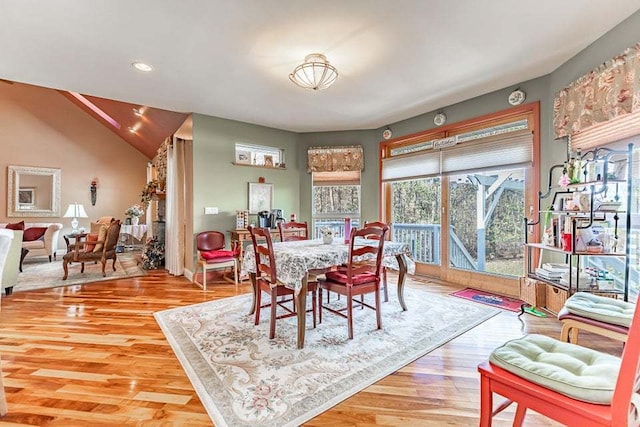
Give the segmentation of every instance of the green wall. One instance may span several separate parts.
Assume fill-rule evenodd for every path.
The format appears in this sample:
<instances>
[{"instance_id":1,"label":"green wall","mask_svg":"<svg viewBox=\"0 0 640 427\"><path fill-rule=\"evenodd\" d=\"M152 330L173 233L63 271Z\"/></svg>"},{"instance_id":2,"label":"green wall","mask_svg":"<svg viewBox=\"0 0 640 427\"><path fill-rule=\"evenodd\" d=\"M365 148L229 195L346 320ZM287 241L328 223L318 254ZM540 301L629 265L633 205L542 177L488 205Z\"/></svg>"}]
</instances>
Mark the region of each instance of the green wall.
<instances>
[{"instance_id":1,"label":"green wall","mask_svg":"<svg viewBox=\"0 0 640 427\"><path fill-rule=\"evenodd\" d=\"M297 154L297 134L291 132L230 120L195 114L193 118L193 228L194 234L206 230L214 230L225 231L235 229L236 211L248 209L248 182L258 182L259 177L264 177L267 183L272 183L274 187L274 207L284 209L286 216L293 212L299 213L300 184L299 179L301 169ZM235 159L235 142L274 147L284 149L286 166L286 170L280 170L248 166L237 166L232 164ZM205 206L219 208L219 215L204 215ZM252 215L249 220L257 223L256 216Z\"/></svg>"}]
</instances>

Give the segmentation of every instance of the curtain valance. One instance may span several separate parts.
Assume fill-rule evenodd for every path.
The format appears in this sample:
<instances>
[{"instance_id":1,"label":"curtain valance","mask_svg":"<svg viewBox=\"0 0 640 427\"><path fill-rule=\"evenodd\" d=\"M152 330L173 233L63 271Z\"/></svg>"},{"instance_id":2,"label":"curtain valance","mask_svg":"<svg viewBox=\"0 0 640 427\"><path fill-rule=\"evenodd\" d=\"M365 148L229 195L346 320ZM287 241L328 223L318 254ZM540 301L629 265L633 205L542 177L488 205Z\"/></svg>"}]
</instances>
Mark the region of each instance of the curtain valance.
<instances>
[{"instance_id":1,"label":"curtain valance","mask_svg":"<svg viewBox=\"0 0 640 427\"><path fill-rule=\"evenodd\" d=\"M362 171L364 167L363 150L363 146L337 146L333 147L310 147L308 150L308 172L321 172L344 171Z\"/></svg>"},{"instance_id":2,"label":"curtain valance","mask_svg":"<svg viewBox=\"0 0 640 427\"><path fill-rule=\"evenodd\" d=\"M559 138L577 133L597 124L602 123L622 115L640 110L640 42L633 46L596 69L581 77L571 84L557 93L554 102L553 120L555 137Z\"/></svg>"}]
</instances>

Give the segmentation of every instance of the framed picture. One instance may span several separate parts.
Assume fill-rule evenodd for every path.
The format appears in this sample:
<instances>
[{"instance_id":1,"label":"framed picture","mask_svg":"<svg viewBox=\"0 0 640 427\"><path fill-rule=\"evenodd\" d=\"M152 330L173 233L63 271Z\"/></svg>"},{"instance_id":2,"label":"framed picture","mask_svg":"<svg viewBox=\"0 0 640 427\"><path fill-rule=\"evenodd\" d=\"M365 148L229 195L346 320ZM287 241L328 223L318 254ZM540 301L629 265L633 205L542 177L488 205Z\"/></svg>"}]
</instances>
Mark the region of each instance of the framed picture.
<instances>
[{"instance_id":1,"label":"framed picture","mask_svg":"<svg viewBox=\"0 0 640 427\"><path fill-rule=\"evenodd\" d=\"M248 202L249 214L257 214L258 212L272 209L273 201L273 185L264 183L249 183Z\"/></svg>"},{"instance_id":2,"label":"framed picture","mask_svg":"<svg viewBox=\"0 0 640 427\"><path fill-rule=\"evenodd\" d=\"M273 167L274 165L273 160L273 156L269 155L265 155L264 158L264 166Z\"/></svg>"},{"instance_id":3,"label":"framed picture","mask_svg":"<svg viewBox=\"0 0 640 427\"><path fill-rule=\"evenodd\" d=\"M35 188L23 188L18 188L18 202L20 206L24 207L31 206L35 206Z\"/></svg>"},{"instance_id":4,"label":"framed picture","mask_svg":"<svg viewBox=\"0 0 640 427\"><path fill-rule=\"evenodd\" d=\"M249 151L240 150L236 150L235 155L236 157L235 162L238 164L251 164L251 152Z\"/></svg>"}]
</instances>

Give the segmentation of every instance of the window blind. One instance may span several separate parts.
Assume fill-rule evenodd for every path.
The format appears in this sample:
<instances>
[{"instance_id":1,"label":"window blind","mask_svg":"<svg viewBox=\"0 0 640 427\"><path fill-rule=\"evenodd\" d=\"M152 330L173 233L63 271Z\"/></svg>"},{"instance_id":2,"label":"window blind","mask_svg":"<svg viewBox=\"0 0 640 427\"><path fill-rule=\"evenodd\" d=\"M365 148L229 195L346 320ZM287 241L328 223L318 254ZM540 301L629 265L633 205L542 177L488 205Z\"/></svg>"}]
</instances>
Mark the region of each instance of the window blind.
<instances>
[{"instance_id":1,"label":"window blind","mask_svg":"<svg viewBox=\"0 0 640 427\"><path fill-rule=\"evenodd\" d=\"M601 147L610 143L640 134L640 111L619 116L604 123L593 126L584 131L572 135L570 141L570 147L571 151L575 151L580 148L583 152L599 147Z\"/></svg>"},{"instance_id":2,"label":"window blind","mask_svg":"<svg viewBox=\"0 0 640 427\"><path fill-rule=\"evenodd\" d=\"M465 171L504 166L511 166L529 163L533 162L533 133L529 130L521 130L478 139L471 142L461 143L454 146L413 155L400 156L383 159L382 166L382 181L390 181L426 177Z\"/></svg>"},{"instance_id":3,"label":"window blind","mask_svg":"<svg viewBox=\"0 0 640 427\"><path fill-rule=\"evenodd\" d=\"M442 151L442 173L446 174L505 166L513 166L533 162L533 134L529 129L480 139L475 144L460 144Z\"/></svg>"},{"instance_id":4,"label":"window blind","mask_svg":"<svg viewBox=\"0 0 640 427\"><path fill-rule=\"evenodd\" d=\"M389 181L401 179L425 177L440 174L440 152L435 150L415 155L405 155L383 159L382 170L382 181Z\"/></svg>"},{"instance_id":5,"label":"window blind","mask_svg":"<svg viewBox=\"0 0 640 427\"><path fill-rule=\"evenodd\" d=\"M312 178L313 186L327 186L350 185L360 185L361 171L336 171L334 172L312 172Z\"/></svg>"}]
</instances>

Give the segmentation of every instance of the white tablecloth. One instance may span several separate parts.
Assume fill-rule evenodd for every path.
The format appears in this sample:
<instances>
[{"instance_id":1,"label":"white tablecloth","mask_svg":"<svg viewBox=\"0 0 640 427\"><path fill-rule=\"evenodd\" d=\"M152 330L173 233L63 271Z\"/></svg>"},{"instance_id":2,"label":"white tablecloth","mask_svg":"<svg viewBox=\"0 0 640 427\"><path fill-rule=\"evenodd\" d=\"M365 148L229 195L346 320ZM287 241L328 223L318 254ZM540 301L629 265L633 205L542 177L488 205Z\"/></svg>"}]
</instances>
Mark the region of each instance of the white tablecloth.
<instances>
[{"instance_id":1,"label":"white tablecloth","mask_svg":"<svg viewBox=\"0 0 640 427\"><path fill-rule=\"evenodd\" d=\"M137 240L141 240L144 236L147 231L147 225L142 224L140 225L121 225L120 232L122 234L128 234L132 236Z\"/></svg>"},{"instance_id":2,"label":"white tablecloth","mask_svg":"<svg viewBox=\"0 0 640 427\"><path fill-rule=\"evenodd\" d=\"M303 279L308 270L321 269L343 264L348 261L349 246L335 239L333 244L323 244L321 239L316 240L307 240L283 242L273 242L276 263L277 279L289 287L298 291L301 287ZM386 241L384 245L383 257L383 266L399 271L398 261L396 255L403 255L409 274L415 274L415 262L407 255L411 253L409 245L405 243ZM244 253L241 274L254 273L256 268L255 259L255 253L252 245L248 245ZM371 253L361 259L373 258Z\"/></svg>"}]
</instances>

